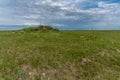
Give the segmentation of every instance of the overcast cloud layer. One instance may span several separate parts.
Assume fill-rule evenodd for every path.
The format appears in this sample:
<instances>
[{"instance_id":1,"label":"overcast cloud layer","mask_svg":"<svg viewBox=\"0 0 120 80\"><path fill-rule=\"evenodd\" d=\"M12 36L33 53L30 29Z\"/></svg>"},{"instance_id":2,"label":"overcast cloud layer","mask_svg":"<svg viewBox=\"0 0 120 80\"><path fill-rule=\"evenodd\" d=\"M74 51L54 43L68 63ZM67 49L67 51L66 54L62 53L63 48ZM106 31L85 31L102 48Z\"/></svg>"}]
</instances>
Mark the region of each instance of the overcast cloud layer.
<instances>
[{"instance_id":1,"label":"overcast cloud layer","mask_svg":"<svg viewBox=\"0 0 120 80\"><path fill-rule=\"evenodd\" d=\"M120 29L120 1L118 0L0 0L0 25L33 25L42 24L49 25L63 29Z\"/></svg>"}]
</instances>

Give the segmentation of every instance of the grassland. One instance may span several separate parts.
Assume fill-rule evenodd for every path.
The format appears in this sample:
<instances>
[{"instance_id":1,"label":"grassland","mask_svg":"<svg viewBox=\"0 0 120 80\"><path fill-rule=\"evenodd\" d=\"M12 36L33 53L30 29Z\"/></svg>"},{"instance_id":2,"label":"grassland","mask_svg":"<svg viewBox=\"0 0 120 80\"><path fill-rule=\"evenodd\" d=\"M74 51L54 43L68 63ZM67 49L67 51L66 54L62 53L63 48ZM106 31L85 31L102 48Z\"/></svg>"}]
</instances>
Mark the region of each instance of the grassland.
<instances>
[{"instance_id":1,"label":"grassland","mask_svg":"<svg viewBox=\"0 0 120 80\"><path fill-rule=\"evenodd\" d=\"M0 80L120 80L120 31L65 31L45 32L31 32L11 31L1 31L0 34Z\"/></svg>"}]
</instances>

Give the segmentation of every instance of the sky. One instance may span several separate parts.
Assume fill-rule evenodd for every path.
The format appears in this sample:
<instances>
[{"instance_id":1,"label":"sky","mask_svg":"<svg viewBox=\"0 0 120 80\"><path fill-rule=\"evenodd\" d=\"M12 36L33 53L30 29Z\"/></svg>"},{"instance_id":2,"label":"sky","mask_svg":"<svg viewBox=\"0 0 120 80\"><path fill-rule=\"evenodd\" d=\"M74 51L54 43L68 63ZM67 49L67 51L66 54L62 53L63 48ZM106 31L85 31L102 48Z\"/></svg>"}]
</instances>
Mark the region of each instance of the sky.
<instances>
[{"instance_id":1,"label":"sky","mask_svg":"<svg viewBox=\"0 0 120 80\"><path fill-rule=\"evenodd\" d=\"M90 30L95 29L103 29L101 30L108 29L120 29L120 0L0 0L0 25L40 25L48 25L56 27L62 29L86 29Z\"/></svg>"}]
</instances>

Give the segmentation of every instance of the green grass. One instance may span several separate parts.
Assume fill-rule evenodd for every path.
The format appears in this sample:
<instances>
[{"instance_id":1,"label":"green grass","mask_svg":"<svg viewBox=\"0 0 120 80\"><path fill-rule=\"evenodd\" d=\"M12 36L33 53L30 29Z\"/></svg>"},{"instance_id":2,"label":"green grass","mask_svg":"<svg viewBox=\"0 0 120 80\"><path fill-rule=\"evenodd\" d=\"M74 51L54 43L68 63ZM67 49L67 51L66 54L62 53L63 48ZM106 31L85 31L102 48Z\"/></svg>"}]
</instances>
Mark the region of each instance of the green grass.
<instances>
[{"instance_id":1,"label":"green grass","mask_svg":"<svg viewBox=\"0 0 120 80\"><path fill-rule=\"evenodd\" d=\"M120 78L120 31L68 31L48 32L31 32L11 31L1 31L0 34L0 80L119 80Z\"/></svg>"}]
</instances>

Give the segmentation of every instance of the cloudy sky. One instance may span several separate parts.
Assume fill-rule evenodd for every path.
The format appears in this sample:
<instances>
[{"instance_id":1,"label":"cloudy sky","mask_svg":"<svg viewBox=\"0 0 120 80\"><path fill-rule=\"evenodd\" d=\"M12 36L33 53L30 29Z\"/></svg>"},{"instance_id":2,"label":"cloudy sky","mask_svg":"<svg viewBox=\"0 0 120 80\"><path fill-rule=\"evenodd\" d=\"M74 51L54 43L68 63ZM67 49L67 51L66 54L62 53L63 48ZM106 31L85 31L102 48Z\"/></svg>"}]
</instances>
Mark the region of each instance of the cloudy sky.
<instances>
[{"instance_id":1,"label":"cloudy sky","mask_svg":"<svg viewBox=\"0 0 120 80\"><path fill-rule=\"evenodd\" d=\"M61 29L120 29L120 0L0 0L0 25L39 25L37 24L49 25L60 28Z\"/></svg>"}]
</instances>

